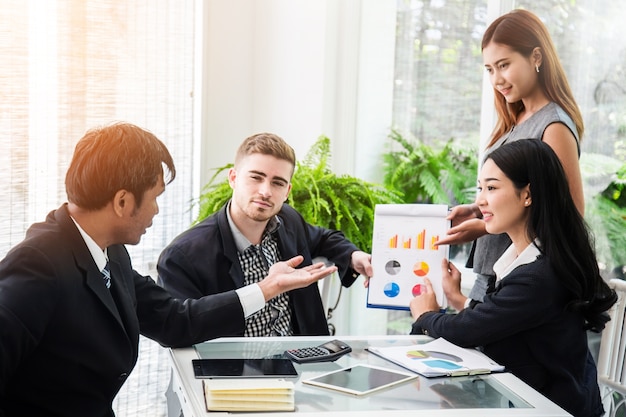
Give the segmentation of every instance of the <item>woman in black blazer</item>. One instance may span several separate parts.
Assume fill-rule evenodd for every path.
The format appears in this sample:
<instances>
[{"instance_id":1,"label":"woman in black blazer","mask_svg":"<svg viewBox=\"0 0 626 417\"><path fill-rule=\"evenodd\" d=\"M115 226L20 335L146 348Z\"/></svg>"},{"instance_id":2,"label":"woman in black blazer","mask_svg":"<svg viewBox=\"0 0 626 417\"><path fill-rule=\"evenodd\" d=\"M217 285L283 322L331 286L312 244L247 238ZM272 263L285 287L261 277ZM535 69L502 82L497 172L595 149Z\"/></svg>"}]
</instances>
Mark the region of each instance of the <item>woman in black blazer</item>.
<instances>
[{"instance_id":1,"label":"woman in black blazer","mask_svg":"<svg viewBox=\"0 0 626 417\"><path fill-rule=\"evenodd\" d=\"M457 268L446 260L442 263L444 291L450 305L459 310L458 314L441 314L430 282L426 282L427 292L412 300L410 307L413 318L412 333L441 337L463 347L482 347L486 354L560 406L575 416L600 416L604 413L597 383L596 367L587 345L586 330L601 331L608 318L606 312L616 300L616 295L606 284L600 275L595 255L586 226L571 197L563 169L554 151L546 144L537 140L521 140L503 146L489 155L481 169L476 203L479 207L488 233L507 233L513 242L494 266L497 276L496 288L480 303L466 304L467 299L460 291L460 274Z\"/></svg>"}]
</instances>

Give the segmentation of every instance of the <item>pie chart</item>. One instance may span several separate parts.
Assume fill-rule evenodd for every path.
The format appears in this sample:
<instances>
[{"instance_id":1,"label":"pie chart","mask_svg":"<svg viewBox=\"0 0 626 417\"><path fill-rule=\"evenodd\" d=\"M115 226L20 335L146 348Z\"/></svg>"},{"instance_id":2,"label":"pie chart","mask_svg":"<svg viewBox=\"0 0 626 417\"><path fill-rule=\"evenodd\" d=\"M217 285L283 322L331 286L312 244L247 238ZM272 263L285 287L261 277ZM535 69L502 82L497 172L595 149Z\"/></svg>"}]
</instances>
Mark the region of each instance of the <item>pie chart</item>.
<instances>
[{"instance_id":1,"label":"pie chart","mask_svg":"<svg viewBox=\"0 0 626 417\"><path fill-rule=\"evenodd\" d=\"M412 289L412 294L413 296L417 296L421 295L424 291L423 286L422 284L416 284Z\"/></svg>"},{"instance_id":2,"label":"pie chart","mask_svg":"<svg viewBox=\"0 0 626 417\"><path fill-rule=\"evenodd\" d=\"M400 263L396 260L389 260L385 265L385 270L388 274L392 275L396 275L401 271L401 267Z\"/></svg>"},{"instance_id":3,"label":"pie chart","mask_svg":"<svg viewBox=\"0 0 626 417\"><path fill-rule=\"evenodd\" d=\"M397 296L400 292L400 288L398 284L394 282L389 282L391 283L387 283L384 287L384 294L388 297L392 298Z\"/></svg>"},{"instance_id":4,"label":"pie chart","mask_svg":"<svg viewBox=\"0 0 626 417\"><path fill-rule=\"evenodd\" d=\"M429 266L426 262L420 261L416 263L415 263L413 267L413 270L414 274L420 277L423 277L427 275L429 271Z\"/></svg>"},{"instance_id":5,"label":"pie chart","mask_svg":"<svg viewBox=\"0 0 626 417\"><path fill-rule=\"evenodd\" d=\"M411 350L406 352L406 356L411 359L422 359L427 358L430 356L427 352L420 350Z\"/></svg>"}]
</instances>

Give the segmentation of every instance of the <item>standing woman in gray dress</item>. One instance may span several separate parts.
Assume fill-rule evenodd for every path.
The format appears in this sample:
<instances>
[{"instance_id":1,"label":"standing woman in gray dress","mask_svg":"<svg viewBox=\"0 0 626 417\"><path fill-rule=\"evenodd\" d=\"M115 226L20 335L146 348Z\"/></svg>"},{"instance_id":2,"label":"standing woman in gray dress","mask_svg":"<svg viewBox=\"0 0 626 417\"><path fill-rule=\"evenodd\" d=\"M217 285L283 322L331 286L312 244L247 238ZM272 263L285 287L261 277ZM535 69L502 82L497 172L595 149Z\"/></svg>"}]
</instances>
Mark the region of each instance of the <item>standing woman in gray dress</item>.
<instances>
[{"instance_id":1,"label":"standing woman in gray dress","mask_svg":"<svg viewBox=\"0 0 626 417\"><path fill-rule=\"evenodd\" d=\"M584 130L582 116L575 101L547 28L536 15L525 10L517 9L501 16L490 25L483 36L482 45L483 62L494 90L497 121L486 149L486 155L504 144L523 139L538 139L546 143L555 151L566 173L570 192L580 214L584 215L584 198L579 164L580 142ZM477 275L475 284L464 304L458 305L449 301L452 306L458 309L466 307L474 300L481 301L485 293L491 290L495 281L493 265L511 243L505 234L491 235L486 232L482 216L476 204L454 206L447 218L453 223L446 236L436 244L458 244L475 241L468 263Z\"/></svg>"}]
</instances>

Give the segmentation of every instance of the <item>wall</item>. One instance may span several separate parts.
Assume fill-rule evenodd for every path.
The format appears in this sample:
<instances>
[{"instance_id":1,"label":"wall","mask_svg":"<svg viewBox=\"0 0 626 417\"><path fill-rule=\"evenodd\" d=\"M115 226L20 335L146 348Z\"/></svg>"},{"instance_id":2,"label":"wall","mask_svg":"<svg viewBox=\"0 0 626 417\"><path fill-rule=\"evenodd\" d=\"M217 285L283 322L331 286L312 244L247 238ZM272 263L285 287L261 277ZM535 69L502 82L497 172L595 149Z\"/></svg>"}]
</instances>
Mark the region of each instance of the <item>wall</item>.
<instances>
[{"instance_id":1,"label":"wall","mask_svg":"<svg viewBox=\"0 0 626 417\"><path fill-rule=\"evenodd\" d=\"M198 55L195 116L198 152L200 156L198 189L210 179L211 169L232 162L236 148L245 137L261 131L268 131L279 134L293 146L301 159L319 135L324 134L331 138L333 171L357 176L369 180L380 180L380 159L391 122L394 44L395 40L395 1L356 0L207 0L197 2L200 32ZM343 292L340 306L334 317L339 334L385 333L385 311L365 309L365 293L359 281L349 290ZM354 316L367 317L367 320L350 320Z\"/></svg>"},{"instance_id":2,"label":"wall","mask_svg":"<svg viewBox=\"0 0 626 417\"><path fill-rule=\"evenodd\" d=\"M378 2L374 0L209 0L198 2L201 30L201 47L198 51L199 68L196 92L196 122L200 132L199 147L201 154L201 184L205 183L210 175L207 170L231 162L237 145L247 136L262 131L278 133L294 147L301 158L320 134L330 136L333 146L333 169L368 176L374 163L376 146L370 146L385 137L391 121L391 92L395 19L395 2Z\"/></svg>"}]
</instances>

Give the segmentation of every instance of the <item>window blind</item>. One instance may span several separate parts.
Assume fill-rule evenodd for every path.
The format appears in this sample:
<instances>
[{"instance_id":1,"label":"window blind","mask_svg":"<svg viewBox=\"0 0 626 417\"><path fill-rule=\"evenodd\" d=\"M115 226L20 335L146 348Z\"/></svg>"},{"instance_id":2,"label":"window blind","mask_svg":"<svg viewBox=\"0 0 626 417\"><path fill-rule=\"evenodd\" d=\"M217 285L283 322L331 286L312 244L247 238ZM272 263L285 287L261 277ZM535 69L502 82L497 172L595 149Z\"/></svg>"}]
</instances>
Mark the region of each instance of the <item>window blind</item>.
<instances>
[{"instance_id":1,"label":"window blind","mask_svg":"<svg viewBox=\"0 0 626 417\"><path fill-rule=\"evenodd\" d=\"M128 121L151 131L169 147L177 167L177 177L160 199L160 212L139 246L129 247L136 269L145 268L171 239L189 226L191 219L193 156L192 105L194 37L194 0L90 0L38 0L22 1L0 0L0 88L3 98L0 102L0 180L5 186L0 195L0 257L23 238L25 230L32 222L43 221L48 212L66 201L64 177L76 143L87 129L116 121Z\"/></svg>"}]
</instances>

